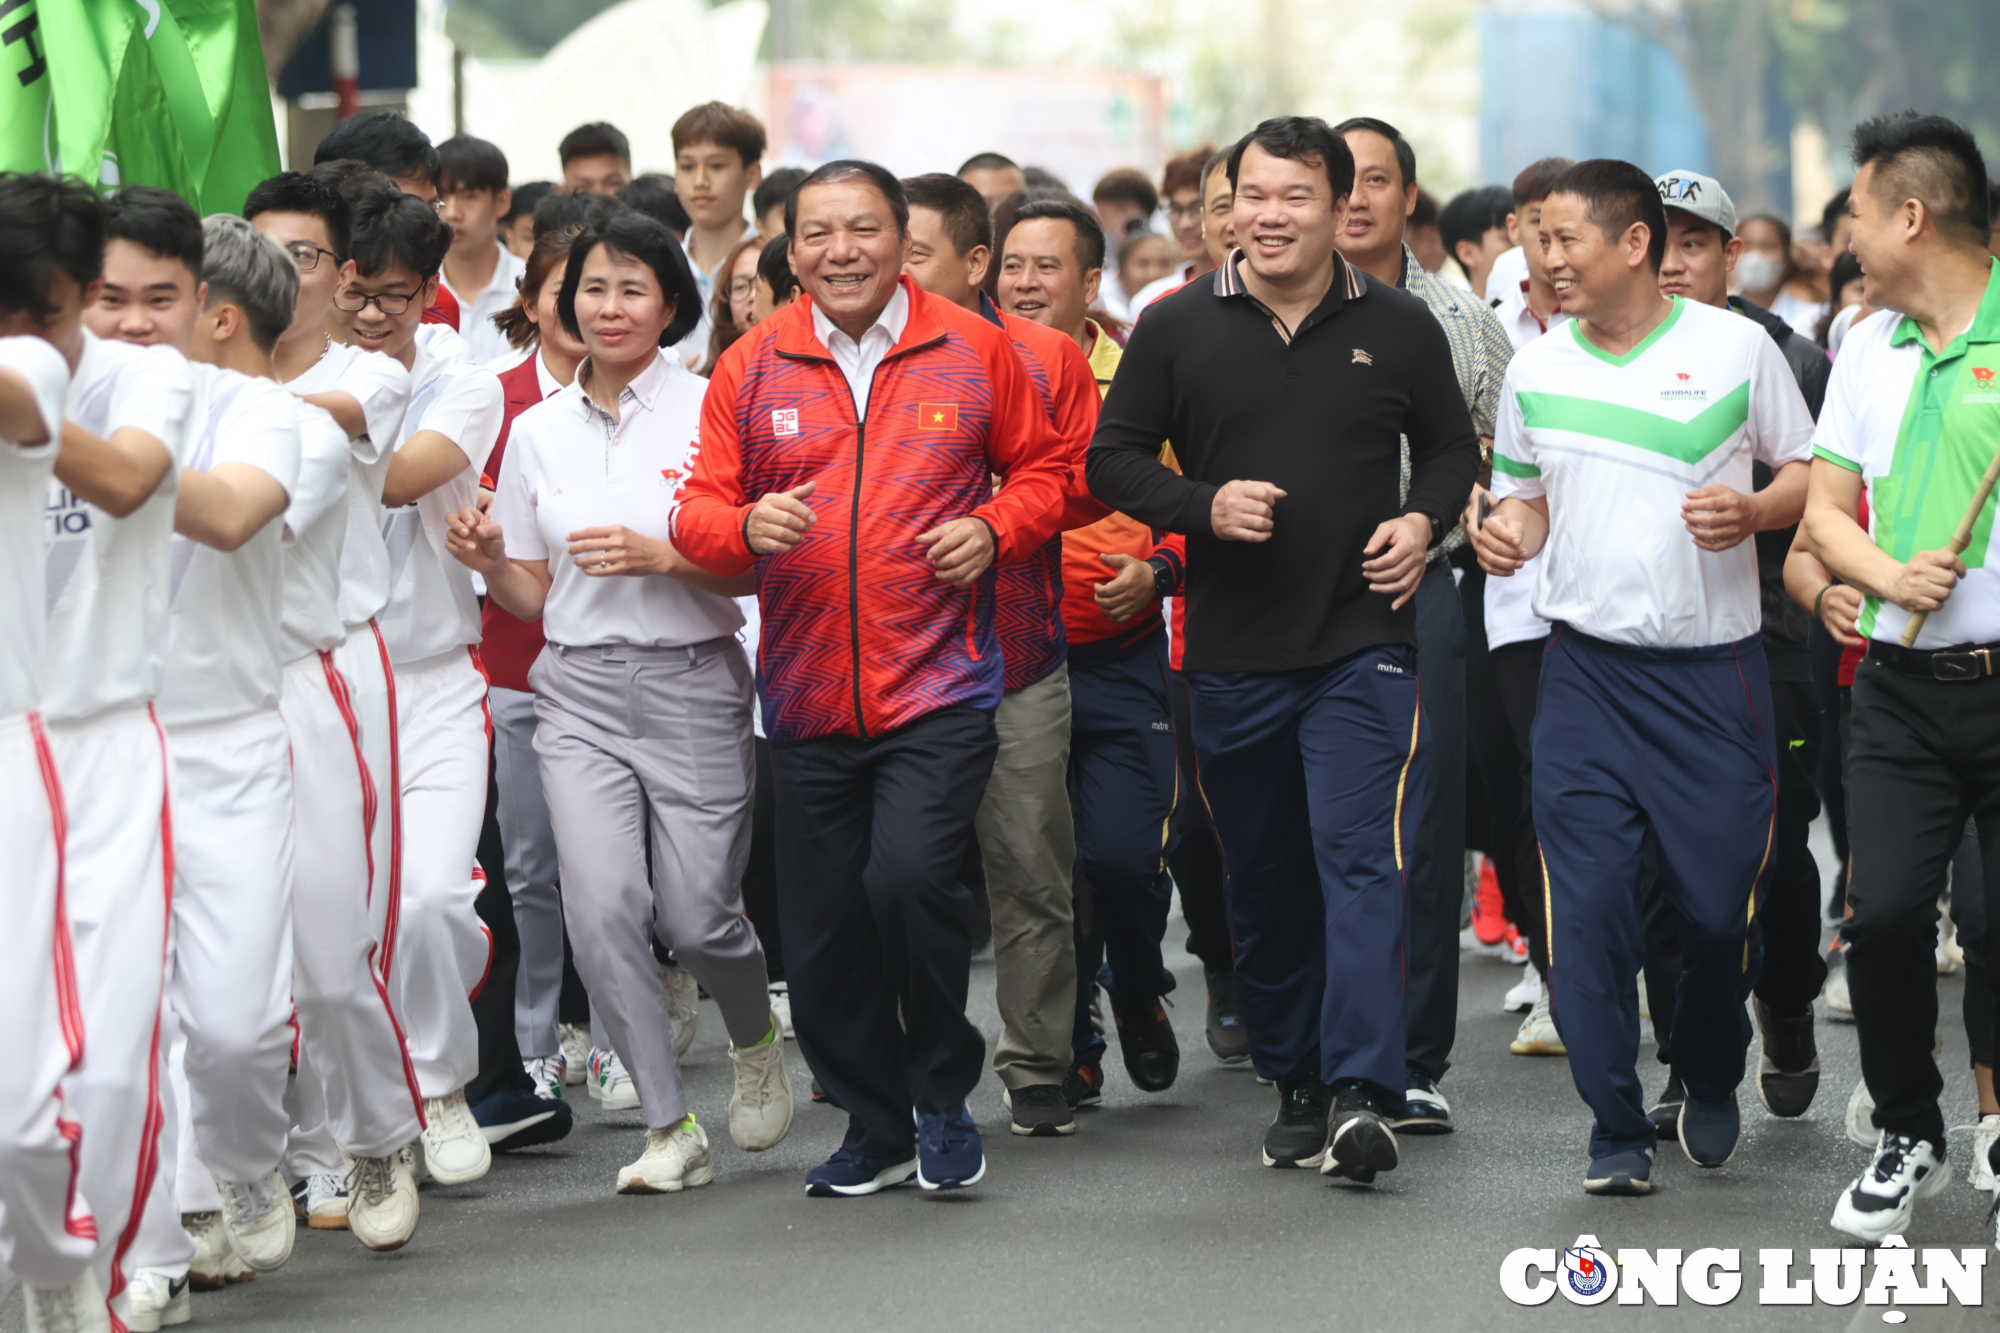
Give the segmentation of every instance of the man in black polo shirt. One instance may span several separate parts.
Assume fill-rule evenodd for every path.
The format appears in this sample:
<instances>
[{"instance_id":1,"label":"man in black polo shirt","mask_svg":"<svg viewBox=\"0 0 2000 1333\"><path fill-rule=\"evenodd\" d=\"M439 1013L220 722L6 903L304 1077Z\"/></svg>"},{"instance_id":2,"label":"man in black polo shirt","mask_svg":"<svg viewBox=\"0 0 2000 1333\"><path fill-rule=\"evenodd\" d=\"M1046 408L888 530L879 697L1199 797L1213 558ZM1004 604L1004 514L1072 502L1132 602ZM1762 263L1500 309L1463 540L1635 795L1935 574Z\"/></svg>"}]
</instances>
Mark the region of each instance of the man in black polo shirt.
<instances>
[{"instance_id":1,"label":"man in black polo shirt","mask_svg":"<svg viewBox=\"0 0 2000 1333\"><path fill-rule=\"evenodd\" d=\"M1363 275L1336 254L1337 219L1354 177L1351 151L1321 120L1288 116L1265 121L1230 153L1238 255L1150 309L1135 331L1105 402L1088 460L1088 486L1107 505L1189 538L1185 658L1201 778L1229 868L1239 994L1258 1072L1279 1084L1281 1107L1263 1143L1267 1166L1308 1166L1364 1183L1397 1164L1396 1138L1384 1121L1401 1113L1404 1083L1405 872L1427 775L1427 737L1419 704L1412 599L1426 554L1469 495L1481 458L1444 332L1421 301ZM1412 467L1407 503L1399 502L1399 436L1408 436ZM1158 463L1159 445L1170 436L1186 470L1181 476Z\"/></svg>"}]
</instances>

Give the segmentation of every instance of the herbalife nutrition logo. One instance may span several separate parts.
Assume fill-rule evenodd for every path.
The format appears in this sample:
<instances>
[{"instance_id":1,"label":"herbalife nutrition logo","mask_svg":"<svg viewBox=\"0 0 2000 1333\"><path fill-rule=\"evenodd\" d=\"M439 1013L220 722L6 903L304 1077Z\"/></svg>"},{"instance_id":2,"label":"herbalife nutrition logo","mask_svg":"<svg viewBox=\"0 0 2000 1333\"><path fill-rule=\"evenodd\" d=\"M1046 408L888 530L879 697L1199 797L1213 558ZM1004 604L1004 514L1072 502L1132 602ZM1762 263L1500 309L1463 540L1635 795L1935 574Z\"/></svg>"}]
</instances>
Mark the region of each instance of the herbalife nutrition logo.
<instances>
[{"instance_id":1,"label":"herbalife nutrition logo","mask_svg":"<svg viewBox=\"0 0 2000 1333\"><path fill-rule=\"evenodd\" d=\"M1742 1294L1745 1272L1740 1249L1618 1249L1615 1260L1594 1235L1585 1234L1563 1250L1524 1248L1509 1252L1498 1270L1502 1293L1517 1305L1540 1305L1560 1294L1571 1303L1673 1306L1683 1300L1709 1306L1729 1305ZM1881 1319L1890 1325L1904 1323L1906 1306L1981 1305L1983 1268L1988 1255L1984 1248L1911 1250L1901 1236L1890 1236L1873 1252L1860 1248L1809 1250L1805 1269L1794 1276L1794 1249L1759 1249L1756 1253L1762 1280L1755 1297L1759 1305L1885 1306Z\"/></svg>"},{"instance_id":2,"label":"herbalife nutrition logo","mask_svg":"<svg viewBox=\"0 0 2000 1333\"><path fill-rule=\"evenodd\" d=\"M1662 390L1660 399L1664 402L1707 402L1709 395L1707 389L1690 388L1691 376L1688 372L1676 372L1674 386Z\"/></svg>"}]
</instances>

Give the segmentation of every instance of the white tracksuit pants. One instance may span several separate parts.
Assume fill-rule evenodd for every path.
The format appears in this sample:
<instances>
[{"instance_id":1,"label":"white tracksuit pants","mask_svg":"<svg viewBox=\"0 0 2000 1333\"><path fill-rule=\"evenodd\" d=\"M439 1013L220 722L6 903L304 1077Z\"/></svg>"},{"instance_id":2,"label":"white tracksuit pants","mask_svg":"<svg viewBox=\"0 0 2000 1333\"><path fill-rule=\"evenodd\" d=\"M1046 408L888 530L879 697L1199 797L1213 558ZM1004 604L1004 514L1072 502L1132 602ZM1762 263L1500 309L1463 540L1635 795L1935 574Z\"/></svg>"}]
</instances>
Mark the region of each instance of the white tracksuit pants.
<instances>
[{"instance_id":1,"label":"white tracksuit pants","mask_svg":"<svg viewBox=\"0 0 2000 1333\"><path fill-rule=\"evenodd\" d=\"M32 713L0 718L0 919L6 923L0 931L0 1268L41 1289L70 1285L89 1263L97 1246L96 1225L78 1185L80 1124L61 1096L61 1082L78 1067L84 1052L84 1034L58 834L65 812L54 760L40 717Z\"/></svg>"},{"instance_id":2,"label":"white tracksuit pants","mask_svg":"<svg viewBox=\"0 0 2000 1333\"><path fill-rule=\"evenodd\" d=\"M478 1073L478 1037L469 999L483 981L491 956L491 940L476 914L475 857L486 806L490 725L486 712L486 682L473 649L462 649L395 668L394 679L402 818L402 871L400 917L388 969L397 1010L423 1097L440 1098L465 1087Z\"/></svg>"},{"instance_id":3,"label":"white tracksuit pants","mask_svg":"<svg viewBox=\"0 0 2000 1333\"><path fill-rule=\"evenodd\" d=\"M517 974L515 1024L517 1042L525 1059L559 1054L559 1004L564 968L564 937L556 844L534 749L536 714L533 693L493 687L488 692L494 728L495 776L498 792L497 818L503 848L507 882L520 942L520 960Z\"/></svg>"},{"instance_id":4,"label":"white tracksuit pants","mask_svg":"<svg viewBox=\"0 0 2000 1333\"><path fill-rule=\"evenodd\" d=\"M125 1316L125 1257L136 1235L138 1217L157 1171L162 1109L158 1086L158 1043L173 851L166 740L147 705L47 726L64 795L66 827L63 873L85 1037L85 1059L62 1083L63 1098L83 1130L79 1151L81 1189L96 1221L97 1248L92 1265L116 1315Z\"/></svg>"},{"instance_id":5,"label":"white tracksuit pants","mask_svg":"<svg viewBox=\"0 0 2000 1333\"><path fill-rule=\"evenodd\" d=\"M222 1202L213 1177L195 1153L189 1110L190 1094L185 1073L186 1041L171 1004L162 1005L160 1079L163 1115L160 1139L161 1171L143 1209L138 1230L126 1259L128 1272L155 1271L175 1282L185 1278L195 1252L194 1240L181 1223L182 1214L219 1211Z\"/></svg>"}]
</instances>

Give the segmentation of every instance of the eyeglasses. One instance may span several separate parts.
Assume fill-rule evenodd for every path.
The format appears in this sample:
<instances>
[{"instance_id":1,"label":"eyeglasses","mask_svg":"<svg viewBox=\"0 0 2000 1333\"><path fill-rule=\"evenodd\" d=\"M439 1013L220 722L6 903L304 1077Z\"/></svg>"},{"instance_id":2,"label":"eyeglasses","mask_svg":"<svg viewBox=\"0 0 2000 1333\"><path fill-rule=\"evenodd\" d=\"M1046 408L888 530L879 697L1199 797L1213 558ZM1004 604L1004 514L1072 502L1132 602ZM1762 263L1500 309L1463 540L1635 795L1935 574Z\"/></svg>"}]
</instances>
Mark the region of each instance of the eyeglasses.
<instances>
[{"instance_id":1,"label":"eyeglasses","mask_svg":"<svg viewBox=\"0 0 2000 1333\"><path fill-rule=\"evenodd\" d=\"M1201 203L1198 201L1184 205L1170 203L1166 204L1166 212L1170 220L1193 220L1199 217L1203 211Z\"/></svg>"},{"instance_id":2,"label":"eyeglasses","mask_svg":"<svg viewBox=\"0 0 2000 1333\"><path fill-rule=\"evenodd\" d=\"M755 293L755 277L739 277L730 280L726 289L727 294L731 299L752 297Z\"/></svg>"},{"instance_id":3,"label":"eyeglasses","mask_svg":"<svg viewBox=\"0 0 2000 1333\"><path fill-rule=\"evenodd\" d=\"M396 316L406 313L415 297L411 294L365 294L351 288L346 288L336 294L333 301L336 308L349 313L360 313L372 302L384 316Z\"/></svg>"},{"instance_id":4,"label":"eyeglasses","mask_svg":"<svg viewBox=\"0 0 2000 1333\"><path fill-rule=\"evenodd\" d=\"M286 248L293 259L298 272L310 272L316 269L321 255L338 260L334 252L307 241L301 240L287 244Z\"/></svg>"}]
</instances>

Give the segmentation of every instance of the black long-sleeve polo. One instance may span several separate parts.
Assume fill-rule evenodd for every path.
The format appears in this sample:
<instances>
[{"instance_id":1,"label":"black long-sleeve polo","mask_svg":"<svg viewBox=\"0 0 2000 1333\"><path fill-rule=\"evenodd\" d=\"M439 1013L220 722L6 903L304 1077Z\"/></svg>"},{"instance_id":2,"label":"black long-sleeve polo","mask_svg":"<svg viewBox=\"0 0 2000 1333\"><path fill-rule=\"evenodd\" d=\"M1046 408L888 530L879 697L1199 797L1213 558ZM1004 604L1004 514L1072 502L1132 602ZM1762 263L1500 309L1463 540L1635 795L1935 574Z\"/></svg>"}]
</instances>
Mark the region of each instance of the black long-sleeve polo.
<instances>
[{"instance_id":1,"label":"black long-sleeve polo","mask_svg":"<svg viewBox=\"0 0 2000 1333\"><path fill-rule=\"evenodd\" d=\"M1325 665L1377 644L1415 642L1414 607L1391 611L1391 597L1368 591L1362 550L1378 524L1406 512L1425 513L1440 537L1465 504L1480 465L1479 442L1457 382L1446 334L1421 300L1369 278L1336 257L1335 281L1324 300L1289 336L1268 310L1245 292L1233 261L1151 306L1138 323L1105 400L1087 460L1087 486L1104 503L1143 521L1187 536L1185 667L1197 671L1277 671ZM1237 479L1272 482L1288 494L1276 504L1272 537L1261 543L1219 540L1210 531L1211 502L1221 485ZM1407 503L1399 501L1400 436L1410 441L1412 473ZM1158 462L1161 443L1170 438L1185 472L1179 476Z\"/></svg>"}]
</instances>

